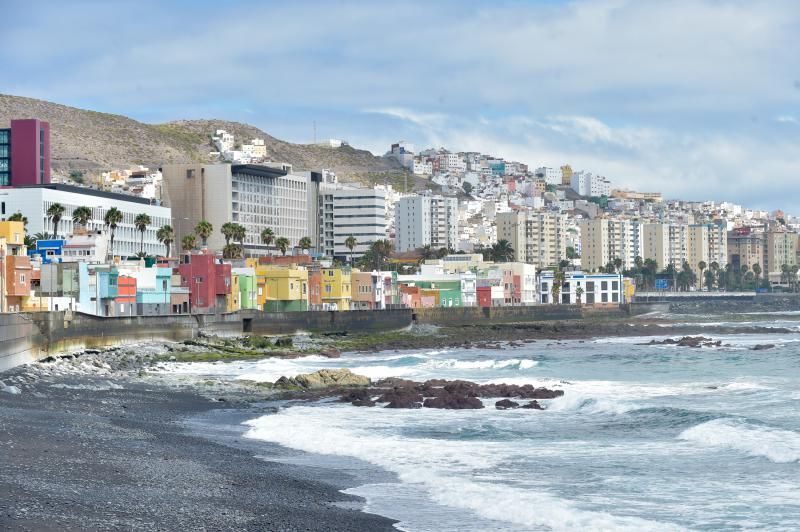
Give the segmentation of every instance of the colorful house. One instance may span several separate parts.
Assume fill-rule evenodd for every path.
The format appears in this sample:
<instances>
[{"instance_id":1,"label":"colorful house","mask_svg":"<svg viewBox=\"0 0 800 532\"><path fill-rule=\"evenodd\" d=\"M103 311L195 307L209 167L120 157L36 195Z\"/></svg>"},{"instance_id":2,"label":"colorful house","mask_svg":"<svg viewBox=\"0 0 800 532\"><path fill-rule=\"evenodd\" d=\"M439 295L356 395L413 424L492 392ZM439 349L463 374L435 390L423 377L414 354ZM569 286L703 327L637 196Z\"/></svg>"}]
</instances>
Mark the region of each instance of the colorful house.
<instances>
[{"instance_id":1,"label":"colorful house","mask_svg":"<svg viewBox=\"0 0 800 532\"><path fill-rule=\"evenodd\" d=\"M461 289L462 287L461 275L457 274L435 274L397 275L397 282L402 285L417 287L431 297L435 292L436 306L453 307L458 307L463 306Z\"/></svg>"},{"instance_id":2,"label":"colorful house","mask_svg":"<svg viewBox=\"0 0 800 532\"><path fill-rule=\"evenodd\" d=\"M354 269L351 273L352 294L350 310L381 310L385 308L384 287L384 283L383 276L377 272L362 272Z\"/></svg>"},{"instance_id":3,"label":"colorful house","mask_svg":"<svg viewBox=\"0 0 800 532\"><path fill-rule=\"evenodd\" d=\"M234 279L234 286L238 286L239 294L240 309L258 309L257 286L256 272L254 268L232 268L231 273Z\"/></svg>"},{"instance_id":4,"label":"colorful house","mask_svg":"<svg viewBox=\"0 0 800 532\"><path fill-rule=\"evenodd\" d=\"M321 287L322 281L322 272L318 269L313 269L308 271L308 304L309 310L322 310L322 305Z\"/></svg>"},{"instance_id":5,"label":"colorful house","mask_svg":"<svg viewBox=\"0 0 800 532\"><path fill-rule=\"evenodd\" d=\"M230 277L231 284L230 291L226 296L226 312L236 312L241 309L241 299L239 280L241 279L238 275L233 274L233 267L231 270L231 279Z\"/></svg>"},{"instance_id":6,"label":"colorful house","mask_svg":"<svg viewBox=\"0 0 800 532\"><path fill-rule=\"evenodd\" d=\"M352 297L351 278L351 272L349 268L323 268L321 271L321 292L322 306L324 310L336 310L341 311L350 310L350 302Z\"/></svg>"},{"instance_id":7,"label":"colorful house","mask_svg":"<svg viewBox=\"0 0 800 532\"><path fill-rule=\"evenodd\" d=\"M115 304L117 308L118 315L125 316L132 316L137 314L137 279L129 275L118 275L118 287L117 296L115 299Z\"/></svg>"},{"instance_id":8,"label":"colorful house","mask_svg":"<svg viewBox=\"0 0 800 532\"><path fill-rule=\"evenodd\" d=\"M138 269L131 274L137 279L136 294L136 298L137 310L139 315L165 315L171 313L171 300L170 289L172 282L172 269L167 267L162 267L152 266Z\"/></svg>"},{"instance_id":9,"label":"colorful house","mask_svg":"<svg viewBox=\"0 0 800 532\"><path fill-rule=\"evenodd\" d=\"M52 262L61 262L65 240L61 239L53 239L51 240L37 240L35 244L35 249L28 249L28 255L33 257L38 255L41 259L42 264L48 264Z\"/></svg>"},{"instance_id":10,"label":"colorful house","mask_svg":"<svg viewBox=\"0 0 800 532\"><path fill-rule=\"evenodd\" d=\"M118 272L114 266L83 263L78 263L79 287L78 311L99 316L113 316L118 315L115 300L118 295Z\"/></svg>"},{"instance_id":11,"label":"colorful house","mask_svg":"<svg viewBox=\"0 0 800 532\"><path fill-rule=\"evenodd\" d=\"M305 268L280 266L260 265L256 270L259 287L258 297L262 310L269 312L280 312L303 311L308 310L308 272Z\"/></svg>"},{"instance_id":12,"label":"colorful house","mask_svg":"<svg viewBox=\"0 0 800 532\"><path fill-rule=\"evenodd\" d=\"M215 256L205 253L192 253L182 255L178 268L184 288L188 288L190 296L189 301L190 312L194 314L209 314L226 312L227 306L226 296L231 292L231 265L223 262Z\"/></svg>"}]
</instances>

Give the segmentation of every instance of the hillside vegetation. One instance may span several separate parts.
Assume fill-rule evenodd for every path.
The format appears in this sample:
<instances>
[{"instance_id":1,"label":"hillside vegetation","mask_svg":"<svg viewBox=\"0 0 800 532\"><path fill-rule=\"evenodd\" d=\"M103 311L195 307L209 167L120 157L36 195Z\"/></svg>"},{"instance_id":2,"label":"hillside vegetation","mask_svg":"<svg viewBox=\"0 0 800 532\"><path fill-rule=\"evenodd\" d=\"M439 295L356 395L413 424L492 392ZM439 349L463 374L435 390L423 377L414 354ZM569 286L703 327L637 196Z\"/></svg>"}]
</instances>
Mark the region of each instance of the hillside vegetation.
<instances>
[{"instance_id":1,"label":"hillside vegetation","mask_svg":"<svg viewBox=\"0 0 800 532\"><path fill-rule=\"evenodd\" d=\"M209 152L214 150L209 138L216 129L224 129L235 135L237 142L246 142L255 137L264 138L268 156L273 161L291 163L296 170L317 170L325 168L334 170L343 181L369 183L390 183L402 188L407 177L410 189L414 184L418 187L424 183L414 179L394 160L376 156L368 151L346 146L335 148L290 143L276 138L251 125L222 120L179 120L162 124L146 124L123 116L80 109L36 99L0 94L0 128L8 126L12 118L38 118L49 122L51 127L52 167L57 174L67 174L74 170L93 173L111 169L121 169L140 164L152 168L165 164L209 161Z\"/></svg>"}]
</instances>

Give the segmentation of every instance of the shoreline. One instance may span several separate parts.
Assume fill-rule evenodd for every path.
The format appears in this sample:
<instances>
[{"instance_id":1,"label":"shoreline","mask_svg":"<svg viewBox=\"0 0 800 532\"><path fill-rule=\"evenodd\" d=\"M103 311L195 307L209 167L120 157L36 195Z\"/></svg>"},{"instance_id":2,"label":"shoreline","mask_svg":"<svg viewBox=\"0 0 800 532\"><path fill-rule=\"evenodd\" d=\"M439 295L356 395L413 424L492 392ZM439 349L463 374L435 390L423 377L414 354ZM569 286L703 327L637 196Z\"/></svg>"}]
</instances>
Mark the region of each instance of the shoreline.
<instances>
[{"instance_id":1,"label":"shoreline","mask_svg":"<svg viewBox=\"0 0 800 532\"><path fill-rule=\"evenodd\" d=\"M355 458L319 456L263 440L244 438L243 422L274 412L274 407L288 405L280 388L219 377L211 386L206 380L184 381L142 377L142 373L181 352L207 354L206 346L157 343L66 356L0 373L0 381L19 390L20 394L4 393L0 384L0 449L5 461L0 468L0 529L43 530L84 529L128 529L149 530L210 528L220 530L395 530L396 520L366 511L367 499L346 493L367 483L398 482L391 472ZM435 348L500 348L539 341L552 345L564 341L619 336L636 337L763 333L768 334L798 333L794 328L770 327L772 319L756 320L743 327L719 325L712 321L691 323L684 319L640 318L599 322L574 328L561 323L512 324L464 327L420 328L415 331L314 338L310 344L296 343L297 351L282 344L239 359L226 342L219 361L314 355L333 348L361 354ZM294 397L300 403L320 397Z\"/></svg>"},{"instance_id":2,"label":"shoreline","mask_svg":"<svg viewBox=\"0 0 800 532\"><path fill-rule=\"evenodd\" d=\"M0 528L29 530L102 529L164 530L169 529L260 530L395 530L393 520L360 511L365 500L339 491L360 485L351 473L285 463L275 459L292 453L278 445L243 438L209 437L192 429L192 420L223 408L199 394L156 385L122 381L109 383L107 379L86 376L45 379L20 387L20 394L0 393L0 428L4 434L0 447L4 459L0 472ZM258 407L234 410L237 416L259 417Z\"/></svg>"}]
</instances>

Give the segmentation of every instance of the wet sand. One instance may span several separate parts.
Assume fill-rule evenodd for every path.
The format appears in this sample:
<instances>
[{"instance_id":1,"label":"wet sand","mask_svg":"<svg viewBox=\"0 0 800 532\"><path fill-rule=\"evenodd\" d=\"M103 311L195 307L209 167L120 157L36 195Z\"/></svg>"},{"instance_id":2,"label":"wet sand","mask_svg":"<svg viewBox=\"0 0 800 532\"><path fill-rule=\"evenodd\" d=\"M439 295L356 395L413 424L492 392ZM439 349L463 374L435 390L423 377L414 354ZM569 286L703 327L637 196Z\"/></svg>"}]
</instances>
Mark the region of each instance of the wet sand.
<instances>
[{"instance_id":1,"label":"wet sand","mask_svg":"<svg viewBox=\"0 0 800 532\"><path fill-rule=\"evenodd\" d=\"M70 376L14 383L20 390L19 395L0 391L0 529L40 531L91 530L392 530L392 520L358 511L357 498L342 494L338 490L358 484L347 471L335 471L270 461L289 452L271 444L238 439L236 432L204 437L186 421L230 405L212 401L197 394L147 384L115 381L94 377ZM6 383L17 374L26 374L24 367L0 376Z\"/></svg>"}]
</instances>

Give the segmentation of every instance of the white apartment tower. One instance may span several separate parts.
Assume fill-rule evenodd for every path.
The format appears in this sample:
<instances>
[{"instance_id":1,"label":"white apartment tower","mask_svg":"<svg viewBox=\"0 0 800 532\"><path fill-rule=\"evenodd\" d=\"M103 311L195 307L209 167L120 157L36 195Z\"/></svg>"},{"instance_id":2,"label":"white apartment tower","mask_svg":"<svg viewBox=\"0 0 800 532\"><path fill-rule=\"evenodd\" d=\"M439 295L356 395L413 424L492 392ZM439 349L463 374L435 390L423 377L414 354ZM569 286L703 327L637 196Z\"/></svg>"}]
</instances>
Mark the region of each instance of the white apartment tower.
<instances>
[{"instance_id":1,"label":"white apartment tower","mask_svg":"<svg viewBox=\"0 0 800 532\"><path fill-rule=\"evenodd\" d=\"M456 198L431 195L415 195L401 198L396 207L396 249L401 252L409 251L429 245L433 248L438 249L443 248L456 249L458 244L458 202Z\"/></svg>"},{"instance_id":2,"label":"white apartment tower","mask_svg":"<svg viewBox=\"0 0 800 532\"><path fill-rule=\"evenodd\" d=\"M386 238L386 190L381 188L359 188L335 184L321 183L319 194L319 213L320 219L319 242L319 250L324 256L349 259L362 257L373 242ZM356 246L352 251L344 244L350 236L356 238Z\"/></svg>"}]
</instances>

